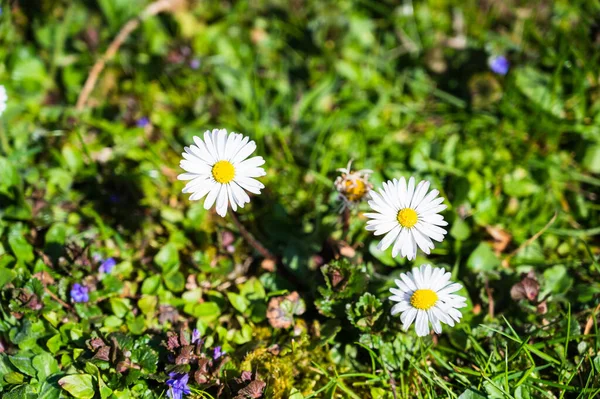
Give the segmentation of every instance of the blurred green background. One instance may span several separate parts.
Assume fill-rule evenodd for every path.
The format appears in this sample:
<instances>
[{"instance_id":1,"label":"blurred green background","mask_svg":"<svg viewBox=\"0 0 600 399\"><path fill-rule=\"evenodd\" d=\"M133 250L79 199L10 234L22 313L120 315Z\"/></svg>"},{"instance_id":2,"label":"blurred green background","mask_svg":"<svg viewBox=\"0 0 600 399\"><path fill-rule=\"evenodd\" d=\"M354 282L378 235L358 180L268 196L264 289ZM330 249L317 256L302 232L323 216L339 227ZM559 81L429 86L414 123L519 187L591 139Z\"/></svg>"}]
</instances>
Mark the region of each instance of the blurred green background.
<instances>
[{"instance_id":1,"label":"blurred green background","mask_svg":"<svg viewBox=\"0 0 600 399\"><path fill-rule=\"evenodd\" d=\"M199 328L210 344L219 342L232 356L227 370L236 373L257 362L281 383L268 382L264 397L392 397L459 397L463 398L596 397L600 370L597 314L600 309L599 223L600 217L600 1L365 1L165 1L166 10L155 16L145 15L146 0L3 1L0 19L0 82L8 91L8 107L0 119L0 356L0 391L12 398L67 395L52 377L81 372L90 376L97 398L160 397L170 362L157 340L182 325ZM333 180L351 158L356 169L373 169L372 184L402 176L426 179L447 198L448 237L427 259L420 251L415 266L427 262L447 267L464 286L469 303L462 324L432 342L400 332L399 318L390 318L387 287L413 264L376 250L377 240L365 231L364 205L351 213L348 231L344 231ZM194 136L216 127L249 135L266 161L265 191L238 215L247 228L281 260L274 273L240 236L232 222L188 201L177 178L180 153ZM152 360L137 359L136 378L116 377L109 361L90 371L83 361L93 356L85 340L119 333L119 345L142 358L143 348L153 347ZM268 297L299 291L308 308L291 331L269 327L265 314ZM102 71L84 109L74 107L91 69L129 20L140 21ZM344 295L330 286L324 263L338 262L349 281L366 279ZM535 301L511 300L511 288L529 271L540 284ZM85 282L93 288L89 303L63 307L73 282ZM112 256L119 261L115 275L97 278L97 262ZM302 348L279 356L262 353L271 345L289 346L294 338ZM502 54L511 64L505 76L490 69L490 60ZM40 375L36 355L56 366ZM322 350L309 361L307 353L317 347ZM31 306L32 294L42 306ZM179 316L162 319L171 310Z\"/></svg>"}]
</instances>

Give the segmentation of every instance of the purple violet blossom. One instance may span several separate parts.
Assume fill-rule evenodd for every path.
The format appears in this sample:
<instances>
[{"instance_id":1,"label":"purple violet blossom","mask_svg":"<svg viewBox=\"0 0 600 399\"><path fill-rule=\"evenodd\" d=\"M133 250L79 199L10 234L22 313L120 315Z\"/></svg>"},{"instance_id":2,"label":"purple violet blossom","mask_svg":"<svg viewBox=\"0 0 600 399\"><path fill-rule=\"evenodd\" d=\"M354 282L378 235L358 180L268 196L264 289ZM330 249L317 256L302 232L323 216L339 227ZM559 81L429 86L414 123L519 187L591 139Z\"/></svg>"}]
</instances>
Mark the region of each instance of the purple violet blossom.
<instances>
[{"instance_id":1,"label":"purple violet blossom","mask_svg":"<svg viewBox=\"0 0 600 399\"><path fill-rule=\"evenodd\" d=\"M146 127L150 122L148 118L147 117L143 117L139 119L138 119L136 123L136 126L142 128Z\"/></svg>"},{"instance_id":2,"label":"purple violet blossom","mask_svg":"<svg viewBox=\"0 0 600 399\"><path fill-rule=\"evenodd\" d=\"M201 63L199 59L195 58L191 60L189 65L192 69L196 70L200 67Z\"/></svg>"},{"instance_id":3,"label":"purple violet blossom","mask_svg":"<svg viewBox=\"0 0 600 399\"><path fill-rule=\"evenodd\" d=\"M167 394L168 397L172 399L182 399L183 395L187 395L190 394L190 390L187 385L189 378L189 374L180 374L173 372L169 373L169 378L166 383L169 387Z\"/></svg>"},{"instance_id":4,"label":"purple violet blossom","mask_svg":"<svg viewBox=\"0 0 600 399\"><path fill-rule=\"evenodd\" d=\"M191 341L192 343L193 344L200 340L201 334L200 336L200 332L196 329L193 329Z\"/></svg>"},{"instance_id":5,"label":"purple violet blossom","mask_svg":"<svg viewBox=\"0 0 600 399\"><path fill-rule=\"evenodd\" d=\"M216 360L223 356L227 352L225 352L221 350L221 346L218 346L214 348L214 350L213 359Z\"/></svg>"},{"instance_id":6,"label":"purple violet blossom","mask_svg":"<svg viewBox=\"0 0 600 399\"><path fill-rule=\"evenodd\" d=\"M75 283L72 287L70 293L72 301L76 303L88 302L89 300L89 291L88 287L85 286L78 283Z\"/></svg>"},{"instance_id":7,"label":"purple violet blossom","mask_svg":"<svg viewBox=\"0 0 600 399\"><path fill-rule=\"evenodd\" d=\"M506 57L502 55L490 57L488 63L491 70L495 73L501 75L506 75L508 72L510 67L510 63Z\"/></svg>"},{"instance_id":8,"label":"purple violet blossom","mask_svg":"<svg viewBox=\"0 0 600 399\"><path fill-rule=\"evenodd\" d=\"M117 263L114 258L111 257L103 261L100 266L99 269L100 272L108 274L112 272Z\"/></svg>"}]
</instances>

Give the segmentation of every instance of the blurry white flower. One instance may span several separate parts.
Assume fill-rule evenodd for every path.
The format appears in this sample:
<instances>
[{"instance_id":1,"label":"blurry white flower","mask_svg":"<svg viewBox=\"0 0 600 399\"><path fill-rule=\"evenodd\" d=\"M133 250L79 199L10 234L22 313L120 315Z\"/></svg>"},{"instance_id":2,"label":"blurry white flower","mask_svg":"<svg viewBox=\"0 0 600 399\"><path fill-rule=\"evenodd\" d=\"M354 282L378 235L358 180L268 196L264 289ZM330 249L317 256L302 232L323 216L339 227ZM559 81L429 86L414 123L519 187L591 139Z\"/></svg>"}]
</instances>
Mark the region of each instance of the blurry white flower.
<instances>
[{"instance_id":1,"label":"blurry white flower","mask_svg":"<svg viewBox=\"0 0 600 399\"><path fill-rule=\"evenodd\" d=\"M441 268L433 268L427 263L419 268L413 268L411 272L401 274L395 282L398 288L390 288L391 295L390 300L398 302L391 308L391 315L401 314L401 319L405 332L415 320L415 329L418 336L427 336L430 331L429 322L433 327L434 332L441 335L442 329L441 322L452 327L459 321L462 315L458 309L466 306L466 298L453 293L461 289L463 285L449 281L452 274Z\"/></svg>"},{"instance_id":2,"label":"blurry white flower","mask_svg":"<svg viewBox=\"0 0 600 399\"><path fill-rule=\"evenodd\" d=\"M424 253L429 254L434 245L431 239L442 242L447 231L439 226L446 226L447 222L438 213L445 209L447 205L442 205L443 197L437 198L439 191L435 189L428 193L430 182L422 181L415 187L415 178L411 177L408 183L408 187L404 178L383 183L383 188L370 193L372 199L369 203L370 207L378 213L366 213L365 216L371 219L367 223L366 229L373 232L377 236L385 234L385 236L378 245L378 249L385 250L394 243L391 255L395 257L399 254L411 260L416 257L417 245Z\"/></svg>"},{"instance_id":3,"label":"blurry white flower","mask_svg":"<svg viewBox=\"0 0 600 399\"><path fill-rule=\"evenodd\" d=\"M6 108L6 104L8 99L7 92L4 86L2 85L0 85L0 116L2 115Z\"/></svg>"},{"instance_id":4,"label":"blurry white flower","mask_svg":"<svg viewBox=\"0 0 600 399\"><path fill-rule=\"evenodd\" d=\"M371 170L365 170L352 171L351 167L352 161L349 161L347 167L338 169L341 175L337 177L334 184L343 202L343 209L352 207L368 196L369 192L372 188L372 184L368 181Z\"/></svg>"},{"instance_id":5,"label":"blurry white flower","mask_svg":"<svg viewBox=\"0 0 600 399\"><path fill-rule=\"evenodd\" d=\"M194 139L195 145L185 147L180 167L187 172L179 175L178 180L190 180L182 191L186 193L191 193L190 200L198 200L207 195L203 208L210 209L216 202L216 210L219 215L225 217L229 205L235 212L238 206L242 207L251 200L245 190L258 195L265 186L254 178L266 175L266 172L260 166L265 163L264 159L258 156L247 159L256 149L256 144L241 134L229 133L224 129L214 129L204 133L204 141L195 135Z\"/></svg>"}]
</instances>

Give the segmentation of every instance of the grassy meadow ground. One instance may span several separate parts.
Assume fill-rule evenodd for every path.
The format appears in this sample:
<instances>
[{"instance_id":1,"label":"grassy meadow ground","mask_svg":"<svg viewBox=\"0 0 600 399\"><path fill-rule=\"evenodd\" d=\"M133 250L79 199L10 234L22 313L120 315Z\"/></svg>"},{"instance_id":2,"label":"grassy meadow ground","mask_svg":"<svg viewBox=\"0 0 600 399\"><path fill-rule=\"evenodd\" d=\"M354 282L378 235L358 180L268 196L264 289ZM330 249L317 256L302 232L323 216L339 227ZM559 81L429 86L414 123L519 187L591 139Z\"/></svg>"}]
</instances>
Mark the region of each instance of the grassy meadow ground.
<instances>
[{"instance_id":1,"label":"grassy meadow ground","mask_svg":"<svg viewBox=\"0 0 600 399\"><path fill-rule=\"evenodd\" d=\"M0 396L7 398L153 399L167 397L168 373L190 374L188 398L600 398L600 198L600 2L593 0L377 1L369 0L161 1L165 8L154 16L146 0L58 0L2 2L0 21L0 84L7 88L7 108L0 117ZM377 188L388 179L413 176L428 180L445 198L449 234L428 256L419 251L414 262L377 250L378 237L365 230L367 202L344 214L333 182L350 159L355 169L372 169L370 182ZM182 149L207 129L224 128L250 136L266 161L265 189L237 214L240 223L278 259L266 260L241 234L231 215L223 218L181 192L184 184L177 180ZM426 262L447 269L464 287L459 293L468 298L461 323L437 336L417 337L413 326L404 333L399 316L392 316L389 289L400 274ZM98 75L89 96L83 88L93 67L128 20L133 28ZM491 71L489 59L503 54L511 64L506 75ZM74 283L88 288L87 301L75 302ZM193 328L201 332L202 346L188 346ZM98 268L111 257L117 264L109 273ZM217 346L226 354L213 360Z\"/></svg>"}]
</instances>

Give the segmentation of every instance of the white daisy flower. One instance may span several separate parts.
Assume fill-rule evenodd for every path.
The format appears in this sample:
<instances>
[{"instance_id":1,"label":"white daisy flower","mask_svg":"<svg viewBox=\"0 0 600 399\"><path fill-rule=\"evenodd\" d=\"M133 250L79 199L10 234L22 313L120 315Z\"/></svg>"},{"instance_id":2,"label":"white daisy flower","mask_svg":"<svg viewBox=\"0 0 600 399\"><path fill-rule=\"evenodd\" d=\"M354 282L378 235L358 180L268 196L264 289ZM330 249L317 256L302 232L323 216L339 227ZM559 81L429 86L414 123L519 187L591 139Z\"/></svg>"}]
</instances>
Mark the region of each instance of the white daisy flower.
<instances>
[{"instance_id":1,"label":"white daisy flower","mask_svg":"<svg viewBox=\"0 0 600 399\"><path fill-rule=\"evenodd\" d=\"M254 178L266 175L265 169L259 167L265 163L264 158L257 156L247 159L256 150L256 143L241 134L229 133L224 129L214 129L204 133L204 141L195 135L194 140L195 144L184 148L183 159L179 166L187 172L179 175L178 180L190 180L183 189L182 193L191 193L190 200L198 200L207 195L203 208L210 209L216 202L216 210L219 215L225 217L229 204L235 212L238 206L242 208L251 200L246 191L259 195L264 185Z\"/></svg>"},{"instance_id":2,"label":"white daisy flower","mask_svg":"<svg viewBox=\"0 0 600 399\"><path fill-rule=\"evenodd\" d=\"M439 226L446 226L447 222L438 213L447 208L442 204L444 197L435 198L439 195L439 190L433 190L428 193L430 185L429 181L422 181L415 187L415 181L414 177L409 178L408 187L406 181L403 177L399 180L395 179L383 184L378 193L374 191L370 191L371 199L368 204L376 213L366 213L365 216L371 219L367 223L366 229L373 232L377 236L386 234L379 244L377 249L386 250L394 243L391 256L395 257L399 254L411 260L416 257L417 245L424 253L429 254L434 245L431 239L442 242L447 231Z\"/></svg>"},{"instance_id":3,"label":"white daisy flower","mask_svg":"<svg viewBox=\"0 0 600 399\"><path fill-rule=\"evenodd\" d=\"M398 288L390 288L391 295L390 300L398 302L391 309L392 316L400 313L404 331L406 331L415 320L415 328L418 336L427 336L430 332L429 322L433 327L434 332L441 335L442 329L441 322L453 327L459 321L462 315L458 309L466 306L466 298L453 293L461 289L463 285L449 281L452 274L441 268L434 268L427 264L414 269L410 272L400 274L400 280L396 279L395 282Z\"/></svg>"},{"instance_id":4,"label":"white daisy flower","mask_svg":"<svg viewBox=\"0 0 600 399\"><path fill-rule=\"evenodd\" d=\"M7 104L6 104L8 99L7 92L4 86L2 85L0 85L0 116L3 114L6 108Z\"/></svg>"}]
</instances>

